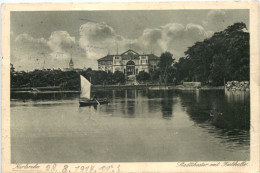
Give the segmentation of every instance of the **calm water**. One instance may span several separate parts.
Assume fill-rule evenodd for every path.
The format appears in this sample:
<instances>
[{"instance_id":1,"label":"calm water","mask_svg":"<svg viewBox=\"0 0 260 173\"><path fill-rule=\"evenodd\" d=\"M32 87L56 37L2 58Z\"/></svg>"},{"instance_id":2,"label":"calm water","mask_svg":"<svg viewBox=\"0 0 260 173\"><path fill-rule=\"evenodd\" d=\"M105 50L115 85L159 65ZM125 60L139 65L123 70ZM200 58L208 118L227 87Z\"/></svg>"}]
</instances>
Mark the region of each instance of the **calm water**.
<instances>
[{"instance_id":1,"label":"calm water","mask_svg":"<svg viewBox=\"0 0 260 173\"><path fill-rule=\"evenodd\" d=\"M222 90L200 91L178 91L174 90L162 91L140 90L96 91L98 98L105 96L111 99L110 104L93 107L79 107L78 94L12 94L11 105L11 159L13 163L25 163L36 162L40 163L57 162L142 162L199 161L236 160L250 160L249 152L250 140L249 129L250 115L249 93L232 93Z\"/></svg>"}]
</instances>

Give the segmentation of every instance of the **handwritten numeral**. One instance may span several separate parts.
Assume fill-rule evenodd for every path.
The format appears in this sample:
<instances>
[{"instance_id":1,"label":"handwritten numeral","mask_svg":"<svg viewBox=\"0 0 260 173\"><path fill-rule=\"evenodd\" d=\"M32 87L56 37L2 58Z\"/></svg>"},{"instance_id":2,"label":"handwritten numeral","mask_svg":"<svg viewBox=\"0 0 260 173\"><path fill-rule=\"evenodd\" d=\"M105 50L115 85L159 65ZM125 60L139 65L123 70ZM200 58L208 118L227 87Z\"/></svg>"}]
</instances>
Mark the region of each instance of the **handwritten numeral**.
<instances>
[{"instance_id":1,"label":"handwritten numeral","mask_svg":"<svg viewBox=\"0 0 260 173\"><path fill-rule=\"evenodd\" d=\"M68 166L69 165L64 165L64 167L62 171L63 173L67 172Z\"/></svg>"}]
</instances>

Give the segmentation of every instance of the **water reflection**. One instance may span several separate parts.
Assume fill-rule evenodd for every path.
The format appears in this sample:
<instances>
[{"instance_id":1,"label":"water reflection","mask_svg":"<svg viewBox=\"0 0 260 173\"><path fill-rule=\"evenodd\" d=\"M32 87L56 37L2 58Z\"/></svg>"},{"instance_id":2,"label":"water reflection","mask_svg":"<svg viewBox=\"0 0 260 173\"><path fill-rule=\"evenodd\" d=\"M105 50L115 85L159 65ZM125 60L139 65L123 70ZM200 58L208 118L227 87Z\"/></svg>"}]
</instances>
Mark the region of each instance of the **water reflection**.
<instances>
[{"instance_id":1,"label":"water reflection","mask_svg":"<svg viewBox=\"0 0 260 173\"><path fill-rule=\"evenodd\" d=\"M31 100L35 101L42 100L67 100L74 99L79 97L79 93L11 93L11 99L14 100L18 100L26 102L26 101Z\"/></svg>"},{"instance_id":2,"label":"water reflection","mask_svg":"<svg viewBox=\"0 0 260 173\"><path fill-rule=\"evenodd\" d=\"M162 117L166 119L171 119L171 118L173 115L173 91L171 90L166 90L161 92L162 96L161 105Z\"/></svg>"},{"instance_id":3,"label":"water reflection","mask_svg":"<svg viewBox=\"0 0 260 173\"><path fill-rule=\"evenodd\" d=\"M190 119L191 122L194 122L194 126L198 127L215 138L220 139L223 145L227 145L229 150L230 149L245 147L249 147L250 135L249 136L250 120L250 101L249 92L238 92L219 90L212 90L204 91L200 90L190 91L168 90L157 91L145 89L147 90L123 90L101 91L96 91L95 94L98 98L108 97L111 101L108 105L97 106L89 108L80 108L78 112L80 115L85 113L89 115L93 113L98 116L131 118L128 120L141 119L149 120L152 119L161 119L166 122L180 121L180 123L187 123L187 121L182 122L185 118ZM48 107L57 106L57 104L63 105L65 106L70 105L72 109L78 106L79 93L64 93L42 94L20 93L11 93L11 106L13 107L21 105L28 106L31 102L35 108L35 106Z\"/></svg>"},{"instance_id":4,"label":"water reflection","mask_svg":"<svg viewBox=\"0 0 260 173\"><path fill-rule=\"evenodd\" d=\"M221 90L219 91L201 91L199 95L199 100L196 92L180 92L181 100L183 107L185 107L191 119L198 125L208 130L208 133L213 133L217 135L217 137L224 139L225 142L231 141L238 144L242 144L249 145L250 137L249 128L250 130L250 110L249 93L241 92L234 93L226 92Z\"/></svg>"},{"instance_id":5,"label":"water reflection","mask_svg":"<svg viewBox=\"0 0 260 173\"><path fill-rule=\"evenodd\" d=\"M245 103L249 100L250 96L250 92L248 91L234 91L225 89L225 95L227 99L227 100L230 104L231 102L236 103L234 102L239 103Z\"/></svg>"}]
</instances>

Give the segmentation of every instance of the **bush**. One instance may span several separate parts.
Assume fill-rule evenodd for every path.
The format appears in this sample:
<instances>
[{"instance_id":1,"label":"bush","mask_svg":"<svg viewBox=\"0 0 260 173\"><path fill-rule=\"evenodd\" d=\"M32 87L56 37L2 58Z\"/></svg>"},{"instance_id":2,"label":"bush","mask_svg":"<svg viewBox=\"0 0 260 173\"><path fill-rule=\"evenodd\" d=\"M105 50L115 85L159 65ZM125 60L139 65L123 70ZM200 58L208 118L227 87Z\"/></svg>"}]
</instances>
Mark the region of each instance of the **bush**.
<instances>
[{"instance_id":1,"label":"bush","mask_svg":"<svg viewBox=\"0 0 260 173\"><path fill-rule=\"evenodd\" d=\"M140 82L148 82L151 78L150 74L144 71L140 71L138 75L136 77L137 81Z\"/></svg>"}]
</instances>

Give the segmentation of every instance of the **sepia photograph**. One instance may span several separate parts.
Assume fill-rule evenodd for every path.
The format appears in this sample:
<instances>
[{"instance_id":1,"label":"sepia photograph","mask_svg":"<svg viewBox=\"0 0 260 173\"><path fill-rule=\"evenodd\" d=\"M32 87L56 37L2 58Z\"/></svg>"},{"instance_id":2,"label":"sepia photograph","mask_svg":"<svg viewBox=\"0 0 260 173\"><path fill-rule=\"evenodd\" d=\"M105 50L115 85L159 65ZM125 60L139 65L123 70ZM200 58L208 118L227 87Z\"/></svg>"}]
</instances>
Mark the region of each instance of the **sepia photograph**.
<instances>
[{"instance_id":1,"label":"sepia photograph","mask_svg":"<svg viewBox=\"0 0 260 173\"><path fill-rule=\"evenodd\" d=\"M60 163L153 163L176 162L179 167L218 166L248 166L252 158L252 79L251 73L252 53L251 49L252 29L249 8L241 8L171 9L161 9L73 10L25 10L15 10L9 12L10 53L9 60L5 65L9 72L9 121L10 164L14 165L15 170L37 167L37 164ZM69 172L88 172L87 167L69 168L65 166L58 170L53 166L46 167L45 171ZM98 172L119 172L120 165L115 168L94 170ZM211 166L208 162L214 162Z\"/></svg>"}]
</instances>

